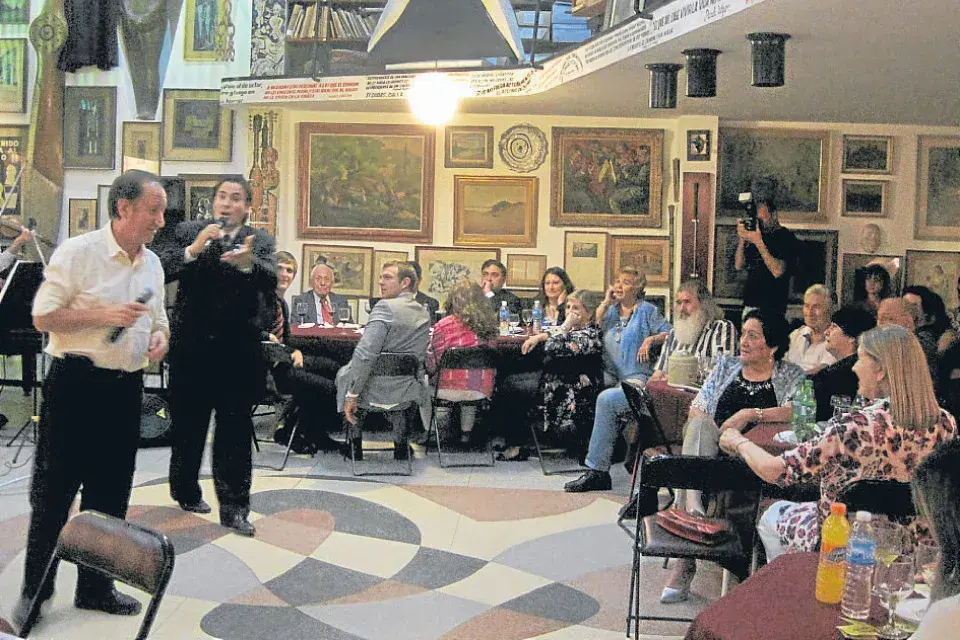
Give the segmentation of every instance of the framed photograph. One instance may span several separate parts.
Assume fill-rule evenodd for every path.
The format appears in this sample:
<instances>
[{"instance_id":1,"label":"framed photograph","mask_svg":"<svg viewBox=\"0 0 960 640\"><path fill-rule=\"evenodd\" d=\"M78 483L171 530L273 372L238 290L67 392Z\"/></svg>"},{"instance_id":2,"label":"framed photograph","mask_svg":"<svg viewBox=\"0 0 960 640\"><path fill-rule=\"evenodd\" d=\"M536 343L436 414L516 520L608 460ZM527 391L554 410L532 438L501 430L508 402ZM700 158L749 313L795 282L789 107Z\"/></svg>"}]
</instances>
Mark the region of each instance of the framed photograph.
<instances>
[{"instance_id":1,"label":"framed photograph","mask_svg":"<svg viewBox=\"0 0 960 640\"><path fill-rule=\"evenodd\" d=\"M26 50L27 38L0 38L0 112L17 113L26 112L27 82L27 59ZM0 7L0 16L4 10Z\"/></svg>"},{"instance_id":2,"label":"framed photograph","mask_svg":"<svg viewBox=\"0 0 960 640\"><path fill-rule=\"evenodd\" d=\"M97 199L76 199L70 198L68 204L68 237L75 237L98 228L98 221L97 217L98 207L98 203Z\"/></svg>"},{"instance_id":3,"label":"framed photograph","mask_svg":"<svg viewBox=\"0 0 960 640\"><path fill-rule=\"evenodd\" d=\"M63 133L64 157L63 166L67 168L84 169L114 169L116 150L116 117L117 91L116 87L66 86L64 97L64 129Z\"/></svg>"},{"instance_id":4,"label":"framed photograph","mask_svg":"<svg viewBox=\"0 0 960 640\"><path fill-rule=\"evenodd\" d=\"M218 26L223 18L229 20L228 8L222 0L186 0L186 13L184 22L186 30L184 38L184 61L213 61L219 59L216 46Z\"/></svg>"},{"instance_id":5,"label":"framed photograph","mask_svg":"<svg viewBox=\"0 0 960 640\"><path fill-rule=\"evenodd\" d=\"M364 239L370 241L433 242L433 186L435 162L435 128L415 125L388 125L301 123L299 127L298 166L299 211L298 222L298 238L319 238Z\"/></svg>"},{"instance_id":6,"label":"framed photograph","mask_svg":"<svg viewBox=\"0 0 960 640\"><path fill-rule=\"evenodd\" d=\"M904 286L921 285L926 286L942 297L947 309L954 309L960 306L957 291L957 284L960 277L960 252L906 250L905 263Z\"/></svg>"},{"instance_id":7,"label":"framed photograph","mask_svg":"<svg viewBox=\"0 0 960 640\"><path fill-rule=\"evenodd\" d=\"M0 186L2 186L2 202L6 202L6 208L3 215L19 215L21 211L20 206L21 182L17 181L22 169L25 165L27 154L28 134L29 126L0 126Z\"/></svg>"},{"instance_id":8,"label":"framed photograph","mask_svg":"<svg viewBox=\"0 0 960 640\"><path fill-rule=\"evenodd\" d=\"M852 304L854 300L854 292L859 270L872 263L879 262L884 265L896 261L897 265L902 260L901 256L866 254L844 253L842 257L841 278L841 289L838 297L842 305ZM901 288L903 269L897 269L891 276L891 286L893 295L898 295Z\"/></svg>"},{"instance_id":9,"label":"framed photograph","mask_svg":"<svg viewBox=\"0 0 960 640\"><path fill-rule=\"evenodd\" d=\"M842 179L843 203L842 216L849 217L853 216L860 217L886 217L887 189L888 182L880 180L864 180Z\"/></svg>"},{"instance_id":10,"label":"framed photograph","mask_svg":"<svg viewBox=\"0 0 960 640\"><path fill-rule=\"evenodd\" d=\"M143 170L159 175L161 171L161 123L149 122L122 122L122 139L121 172L133 169Z\"/></svg>"},{"instance_id":11,"label":"framed photograph","mask_svg":"<svg viewBox=\"0 0 960 640\"><path fill-rule=\"evenodd\" d=\"M221 108L218 90L179 89L164 89L162 159L193 162L229 162L232 158L233 124L233 113L231 109Z\"/></svg>"},{"instance_id":12,"label":"framed photograph","mask_svg":"<svg viewBox=\"0 0 960 640\"><path fill-rule=\"evenodd\" d=\"M793 229L794 234L797 238L799 246L798 251L799 261L791 281L787 304L802 304L804 292L811 284L822 283L835 290L837 279L838 249L838 231L820 230L809 230Z\"/></svg>"},{"instance_id":13,"label":"framed photograph","mask_svg":"<svg viewBox=\"0 0 960 640\"><path fill-rule=\"evenodd\" d=\"M507 275L506 281L508 288L539 288L540 281L547 268L547 256L530 254L508 254L506 259Z\"/></svg>"},{"instance_id":14,"label":"framed photograph","mask_svg":"<svg viewBox=\"0 0 960 640\"><path fill-rule=\"evenodd\" d=\"M717 224L715 228L712 289L714 297L729 304L738 303L742 300L747 277L746 270L738 271L735 267L735 254L738 243L737 228L736 224Z\"/></svg>"},{"instance_id":15,"label":"framed photograph","mask_svg":"<svg viewBox=\"0 0 960 640\"><path fill-rule=\"evenodd\" d=\"M310 273L317 262L323 261L333 268L335 276L334 292L345 295L366 297L370 295L372 274L373 249L369 247L362 247L304 244L301 265L301 291L311 290Z\"/></svg>"},{"instance_id":16,"label":"framed photograph","mask_svg":"<svg viewBox=\"0 0 960 640\"><path fill-rule=\"evenodd\" d=\"M538 203L538 179L534 177L492 177L454 176L454 244L458 246L536 247Z\"/></svg>"},{"instance_id":17,"label":"framed photograph","mask_svg":"<svg viewBox=\"0 0 960 640\"><path fill-rule=\"evenodd\" d=\"M445 130L445 149L444 164L445 168L493 168L493 146L494 128L490 126L447 126Z\"/></svg>"},{"instance_id":18,"label":"framed photograph","mask_svg":"<svg viewBox=\"0 0 960 640\"><path fill-rule=\"evenodd\" d=\"M711 145L711 130L689 130L687 133L687 161L710 161L712 148Z\"/></svg>"},{"instance_id":19,"label":"framed photograph","mask_svg":"<svg viewBox=\"0 0 960 640\"><path fill-rule=\"evenodd\" d=\"M570 274L575 274L575 284L581 288L600 291L605 291L607 286L607 276L608 238L607 233L566 231L564 235L564 260L563 267Z\"/></svg>"},{"instance_id":20,"label":"framed photograph","mask_svg":"<svg viewBox=\"0 0 960 640\"><path fill-rule=\"evenodd\" d=\"M29 24L30 20L30 0L0 0L0 24Z\"/></svg>"},{"instance_id":21,"label":"framed photograph","mask_svg":"<svg viewBox=\"0 0 960 640\"><path fill-rule=\"evenodd\" d=\"M553 127L551 182L551 226L661 227L661 199L663 130L644 129L575 128Z\"/></svg>"},{"instance_id":22,"label":"framed photograph","mask_svg":"<svg viewBox=\"0 0 960 640\"><path fill-rule=\"evenodd\" d=\"M940 240L945 241L960 240L960 137L936 137L920 136L918 147L918 169L916 235L916 239Z\"/></svg>"},{"instance_id":23,"label":"framed photograph","mask_svg":"<svg viewBox=\"0 0 960 640\"><path fill-rule=\"evenodd\" d=\"M371 285L370 296L380 298L380 293L378 279L385 263L393 261L409 261L409 254L405 251L388 251L375 249L373 256L373 267L371 273Z\"/></svg>"},{"instance_id":24,"label":"framed photograph","mask_svg":"<svg viewBox=\"0 0 960 640\"><path fill-rule=\"evenodd\" d=\"M425 246L415 246L415 259L422 268L423 276L420 286L420 290L443 303L448 291L459 281L465 279L476 282L480 279L482 263L488 259L500 259L500 250L495 248L487 249L479 249Z\"/></svg>"},{"instance_id":25,"label":"framed photograph","mask_svg":"<svg viewBox=\"0 0 960 640\"><path fill-rule=\"evenodd\" d=\"M874 136L844 135L843 140L843 159L841 173L885 174L891 173L892 153L892 137L884 136Z\"/></svg>"},{"instance_id":26,"label":"framed photograph","mask_svg":"<svg viewBox=\"0 0 960 640\"><path fill-rule=\"evenodd\" d=\"M758 178L773 177L777 182L776 200L780 219L802 222L819 221L826 217L825 207L828 177L828 166L829 132L782 129L730 129L721 130L721 143L718 215L724 217L740 217L742 210L738 200L739 193L751 191L752 185Z\"/></svg>"},{"instance_id":27,"label":"framed photograph","mask_svg":"<svg viewBox=\"0 0 960 640\"><path fill-rule=\"evenodd\" d=\"M184 180L185 198L185 207L184 216L185 220L207 220L211 221L214 219L213 204L215 198L214 189L221 179L231 176L216 174L178 174Z\"/></svg>"},{"instance_id":28,"label":"framed photograph","mask_svg":"<svg viewBox=\"0 0 960 640\"><path fill-rule=\"evenodd\" d=\"M671 266L670 237L660 237L610 236L610 253L608 281L612 283L621 267L631 266L636 268L644 273L647 279L647 287L669 287Z\"/></svg>"}]
</instances>

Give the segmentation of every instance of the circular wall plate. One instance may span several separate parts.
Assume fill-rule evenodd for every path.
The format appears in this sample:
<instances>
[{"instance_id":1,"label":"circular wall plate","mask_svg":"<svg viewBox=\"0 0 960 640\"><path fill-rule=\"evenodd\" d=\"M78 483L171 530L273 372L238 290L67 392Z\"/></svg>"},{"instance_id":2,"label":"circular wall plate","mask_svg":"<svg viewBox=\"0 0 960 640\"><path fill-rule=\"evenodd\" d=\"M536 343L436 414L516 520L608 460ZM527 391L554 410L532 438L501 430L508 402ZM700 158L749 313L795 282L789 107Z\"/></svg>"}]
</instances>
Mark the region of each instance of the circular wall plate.
<instances>
[{"instance_id":1,"label":"circular wall plate","mask_svg":"<svg viewBox=\"0 0 960 640\"><path fill-rule=\"evenodd\" d=\"M519 124L508 129L501 136L499 142L499 153L502 160L511 170L523 173L532 172L541 166L546 158L548 145L546 135L535 126L527 124Z\"/></svg>"}]
</instances>

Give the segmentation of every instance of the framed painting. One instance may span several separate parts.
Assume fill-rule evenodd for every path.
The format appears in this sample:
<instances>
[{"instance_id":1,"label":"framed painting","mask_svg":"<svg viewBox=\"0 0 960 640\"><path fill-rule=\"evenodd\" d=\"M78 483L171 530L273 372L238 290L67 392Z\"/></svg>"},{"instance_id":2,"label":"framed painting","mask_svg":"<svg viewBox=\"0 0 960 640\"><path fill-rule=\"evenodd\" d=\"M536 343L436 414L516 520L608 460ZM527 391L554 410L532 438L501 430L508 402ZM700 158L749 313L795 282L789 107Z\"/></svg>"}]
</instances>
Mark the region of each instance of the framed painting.
<instances>
[{"instance_id":1,"label":"framed painting","mask_svg":"<svg viewBox=\"0 0 960 640\"><path fill-rule=\"evenodd\" d=\"M98 228L97 212L98 210L98 203L97 199L75 199L71 198L68 202L68 237L75 237Z\"/></svg>"},{"instance_id":2,"label":"framed painting","mask_svg":"<svg viewBox=\"0 0 960 640\"><path fill-rule=\"evenodd\" d=\"M735 267L735 256L738 243L737 228L735 224L717 224L715 228L712 290L715 298L728 304L737 303L742 299L747 277L746 270L738 271Z\"/></svg>"},{"instance_id":3,"label":"framed painting","mask_svg":"<svg viewBox=\"0 0 960 640\"><path fill-rule=\"evenodd\" d=\"M301 291L311 290L310 271L319 262L324 262L333 268L335 276L334 292L349 296L369 296L371 289L373 251L372 247L362 247L304 244L301 266Z\"/></svg>"},{"instance_id":4,"label":"framed painting","mask_svg":"<svg viewBox=\"0 0 960 640\"><path fill-rule=\"evenodd\" d=\"M506 260L507 276L506 280L508 288L539 288L540 281L547 268L547 256L531 254L508 254Z\"/></svg>"},{"instance_id":5,"label":"framed painting","mask_svg":"<svg viewBox=\"0 0 960 640\"><path fill-rule=\"evenodd\" d=\"M379 298L380 296L378 281L379 276L385 263L393 261L409 261L409 254L405 251L376 250L375 248L373 256L373 266L371 274L371 287L370 296Z\"/></svg>"},{"instance_id":6,"label":"framed painting","mask_svg":"<svg viewBox=\"0 0 960 640\"><path fill-rule=\"evenodd\" d=\"M891 174L892 150L892 138L887 136L874 136L844 135L843 140L843 159L841 173L877 174Z\"/></svg>"},{"instance_id":7,"label":"framed painting","mask_svg":"<svg viewBox=\"0 0 960 640\"><path fill-rule=\"evenodd\" d=\"M712 148L711 143L711 130L689 130L687 133L687 161L710 161Z\"/></svg>"},{"instance_id":8,"label":"framed painting","mask_svg":"<svg viewBox=\"0 0 960 640\"><path fill-rule=\"evenodd\" d=\"M443 303L447 293L453 285L464 279L479 282L482 263L489 259L500 259L500 250L495 248L485 249L458 248L430 246L415 246L415 259L422 268L423 276L420 285L420 290Z\"/></svg>"},{"instance_id":9,"label":"framed painting","mask_svg":"<svg viewBox=\"0 0 960 640\"><path fill-rule=\"evenodd\" d=\"M791 282L788 298L788 304L802 304L804 292L810 285L818 283L825 284L832 290L836 288L838 256L838 231L793 229L798 242L798 261Z\"/></svg>"},{"instance_id":10,"label":"framed painting","mask_svg":"<svg viewBox=\"0 0 960 640\"><path fill-rule=\"evenodd\" d=\"M825 207L827 189L829 132L782 129L730 129L721 130L721 150L719 172L719 215L723 217L740 217L742 210L738 199L739 193L751 191L753 183L759 178L772 177L778 182L775 196L780 219L803 222L823 220L826 216Z\"/></svg>"},{"instance_id":11,"label":"framed painting","mask_svg":"<svg viewBox=\"0 0 960 640\"><path fill-rule=\"evenodd\" d=\"M26 112L27 82L27 57L26 50L27 38L0 38L0 112L17 113Z\"/></svg>"},{"instance_id":12,"label":"framed painting","mask_svg":"<svg viewBox=\"0 0 960 640\"><path fill-rule=\"evenodd\" d=\"M841 289L838 296L843 305L852 304L854 300L854 291L858 279L862 279L862 275L858 275L858 271L870 264L879 262L884 265L894 263L899 264L903 257L898 256L867 254L844 253L842 257L841 276ZM903 273L902 269L897 269L891 276L892 295L898 295L901 287Z\"/></svg>"},{"instance_id":13,"label":"framed painting","mask_svg":"<svg viewBox=\"0 0 960 640\"><path fill-rule=\"evenodd\" d=\"M161 171L161 123L149 122L122 122L121 161L121 172L133 169L143 170L159 175Z\"/></svg>"},{"instance_id":14,"label":"framed painting","mask_svg":"<svg viewBox=\"0 0 960 640\"><path fill-rule=\"evenodd\" d=\"M222 0L186 0L186 13L185 17L184 56L184 61L213 61L219 59L217 47L218 26L222 20L229 20L228 8Z\"/></svg>"},{"instance_id":15,"label":"framed painting","mask_svg":"<svg viewBox=\"0 0 960 640\"><path fill-rule=\"evenodd\" d=\"M301 123L299 127L298 166L299 209L298 236L302 238L322 238L365 239L370 241L433 242L433 185L435 161L435 128L412 125L386 125Z\"/></svg>"},{"instance_id":16,"label":"framed painting","mask_svg":"<svg viewBox=\"0 0 960 640\"><path fill-rule=\"evenodd\" d=\"M493 146L494 128L490 126L447 126L445 130L445 147L444 164L445 168L493 168Z\"/></svg>"},{"instance_id":17,"label":"framed painting","mask_svg":"<svg viewBox=\"0 0 960 640\"><path fill-rule=\"evenodd\" d=\"M553 138L551 178L551 226L661 227L661 197L663 134L661 130L638 129L582 128L553 127Z\"/></svg>"},{"instance_id":18,"label":"framed painting","mask_svg":"<svg viewBox=\"0 0 960 640\"><path fill-rule=\"evenodd\" d=\"M670 237L665 237L610 236L608 283L612 282L621 268L627 266L632 266L644 273L647 279L647 287L669 287L671 266Z\"/></svg>"},{"instance_id":19,"label":"framed painting","mask_svg":"<svg viewBox=\"0 0 960 640\"><path fill-rule=\"evenodd\" d=\"M229 162L232 158L233 126L233 110L220 107L219 90L175 89L165 89L163 104L163 136L162 159L195 162Z\"/></svg>"},{"instance_id":20,"label":"framed painting","mask_svg":"<svg viewBox=\"0 0 960 640\"><path fill-rule=\"evenodd\" d=\"M117 87L66 86L64 96L63 167L67 168L82 169L114 169L116 150L116 119Z\"/></svg>"},{"instance_id":21,"label":"framed painting","mask_svg":"<svg viewBox=\"0 0 960 640\"><path fill-rule=\"evenodd\" d=\"M920 136L918 147L918 169L916 235L916 239L939 240L960 240L960 137L936 137Z\"/></svg>"},{"instance_id":22,"label":"framed painting","mask_svg":"<svg viewBox=\"0 0 960 640\"><path fill-rule=\"evenodd\" d=\"M98 215L103 215L105 221L109 216L109 193L112 185L98 185L97 190L98 211ZM170 225L170 221L165 217L165 228Z\"/></svg>"},{"instance_id":23,"label":"framed painting","mask_svg":"<svg viewBox=\"0 0 960 640\"><path fill-rule=\"evenodd\" d=\"M842 217L886 217L887 189L887 182L882 180L861 180L843 179L842 184Z\"/></svg>"},{"instance_id":24,"label":"framed painting","mask_svg":"<svg viewBox=\"0 0 960 640\"><path fill-rule=\"evenodd\" d=\"M570 274L575 274L575 284L581 288L602 291L606 291L607 277L608 238L607 233L566 231L564 235L564 269Z\"/></svg>"},{"instance_id":25,"label":"framed painting","mask_svg":"<svg viewBox=\"0 0 960 640\"><path fill-rule=\"evenodd\" d=\"M0 186L2 186L2 202L6 203L3 215L20 215L20 205L21 183L17 180L22 178L21 172L26 162L29 126L0 126Z\"/></svg>"},{"instance_id":26,"label":"framed painting","mask_svg":"<svg viewBox=\"0 0 960 640\"><path fill-rule=\"evenodd\" d=\"M943 299L947 309L954 309L960 306L960 300L958 300L957 284L960 277L960 252L906 250L905 262L904 286L921 285L928 287Z\"/></svg>"},{"instance_id":27,"label":"framed painting","mask_svg":"<svg viewBox=\"0 0 960 640\"><path fill-rule=\"evenodd\" d=\"M668 313L667 295L644 295L644 301L651 303L657 308L661 316L665 318L669 318L671 314Z\"/></svg>"},{"instance_id":28,"label":"framed painting","mask_svg":"<svg viewBox=\"0 0 960 640\"><path fill-rule=\"evenodd\" d=\"M0 0L0 24L29 24L30 20L30 0Z\"/></svg>"},{"instance_id":29,"label":"framed painting","mask_svg":"<svg viewBox=\"0 0 960 640\"><path fill-rule=\"evenodd\" d=\"M538 179L534 177L494 177L454 176L454 246L536 247L538 207Z\"/></svg>"},{"instance_id":30,"label":"framed painting","mask_svg":"<svg viewBox=\"0 0 960 640\"><path fill-rule=\"evenodd\" d=\"M185 220L207 220L211 221L214 219L213 204L215 198L214 189L218 182L222 179L230 176L214 174L178 174L184 180L185 196Z\"/></svg>"}]
</instances>

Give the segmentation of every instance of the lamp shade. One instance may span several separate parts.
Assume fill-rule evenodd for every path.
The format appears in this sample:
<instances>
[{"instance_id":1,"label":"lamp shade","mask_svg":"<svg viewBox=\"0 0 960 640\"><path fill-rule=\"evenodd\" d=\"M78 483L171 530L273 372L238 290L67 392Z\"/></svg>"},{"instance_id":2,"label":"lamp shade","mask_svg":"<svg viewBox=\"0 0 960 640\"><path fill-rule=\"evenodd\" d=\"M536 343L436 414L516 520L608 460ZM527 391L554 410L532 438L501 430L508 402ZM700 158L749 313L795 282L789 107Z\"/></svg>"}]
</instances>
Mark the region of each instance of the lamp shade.
<instances>
[{"instance_id":1,"label":"lamp shade","mask_svg":"<svg viewBox=\"0 0 960 640\"><path fill-rule=\"evenodd\" d=\"M702 98L715 97L717 84L717 57L722 51L708 48L683 49L682 54L686 56L687 66L687 82L686 97Z\"/></svg>"},{"instance_id":2,"label":"lamp shade","mask_svg":"<svg viewBox=\"0 0 960 640\"><path fill-rule=\"evenodd\" d=\"M645 65L650 72L650 93L649 104L651 109L676 109L678 85L677 74L684 65L673 63L652 63Z\"/></svg>"},{"instance_id":3,"label":"lamp shade","mask_svg":"<svg viewBox=\"0 0 960 640\"><path fill-rule=\"evenodd\" d=\"M785 67L785 41L791 36L787 34L764 32L750 33L745 37L751 42L752 72L752 85L758 87L779 87L784 85Z\"/></svg>"}]
</instances>

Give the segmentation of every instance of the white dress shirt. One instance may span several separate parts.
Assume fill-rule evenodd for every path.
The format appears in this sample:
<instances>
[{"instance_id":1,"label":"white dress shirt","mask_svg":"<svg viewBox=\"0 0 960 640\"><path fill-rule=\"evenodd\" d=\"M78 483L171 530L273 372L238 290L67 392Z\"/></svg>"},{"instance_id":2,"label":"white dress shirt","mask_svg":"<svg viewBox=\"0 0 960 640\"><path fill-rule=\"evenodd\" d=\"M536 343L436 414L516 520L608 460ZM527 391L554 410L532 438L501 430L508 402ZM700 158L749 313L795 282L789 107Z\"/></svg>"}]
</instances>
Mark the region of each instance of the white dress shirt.
<instances>
[{"instance_id":1,"label":"white dress shirt","mask_svg":"<svg viewBox=\"0 0 960 640\"><path fill-rule=\"evenodd\" d=\"M828 352L825 338L816 344L811 343L813 330L808 326L804 325L790 333L790 346L785 359L798 365L803 369L805 373L809 374L836 362L836 358Z\"/></svg>"}]
</instances>

